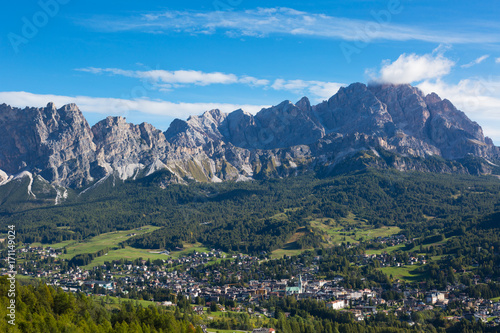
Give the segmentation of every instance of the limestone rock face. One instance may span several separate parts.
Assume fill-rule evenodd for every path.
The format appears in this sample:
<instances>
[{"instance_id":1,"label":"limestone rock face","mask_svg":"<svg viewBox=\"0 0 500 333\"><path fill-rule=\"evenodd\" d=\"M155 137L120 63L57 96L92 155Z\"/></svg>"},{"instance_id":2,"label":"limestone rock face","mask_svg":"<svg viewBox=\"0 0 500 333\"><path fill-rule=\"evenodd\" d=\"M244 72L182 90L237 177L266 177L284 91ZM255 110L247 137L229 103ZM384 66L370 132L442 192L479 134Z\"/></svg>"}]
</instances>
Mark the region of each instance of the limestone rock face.
<instances>
[{"instance_id":1,"label":"limestone rock face","mask_svg":"<svg viewBox=\"0 0 500 333\"><path fill-rule=\"evenodd\" d=\"M95 160L96 147L93 141L93 135L87 122L78 108L75 104L69 104L57 110L53 103L49 103L46 108L27 108L23 109L13 108L4 104L0 105L0 157L0 168L9 174L15 174L27 169L35 171L48 181L65 186L81 187L95 180L90 171L90 166Z\"/></svg>"},{"instance_id":2,"label":"limestone rock face","mask_svg":"<svg viewBox=\"0 0 500 333\"><path fill-rule=\"evenodd\" d=\"M105 169L107 173L117 172L120 179L127 179L136 176L139 171L152 164L165 158L168 146L165 136L160 130L155 129L152 125L145 123L138 125L127 123L124 117L109 117L92 126L92 131L97 149L97 156L98 164Z\"/></svg>"},{"instance_id":3,"label":"limestone rock face","mask_svg":"<svg viewBox=\"0 0 500 333\"><path fill-rule=\"evenodd\" d=\"M313 109L328 133L335 132L344 134L363 133L383 133L387 125L392 123L392 118L385 104L380 101L366 85L359 83L355 83L346 88L340 88L337 94L328 100L312 108Z\"/></svg>"},{"instance_id":4,"label":"limestone rock face","mask_svg":"<svg viewBox=\"0 0 500 333\"><path fill-rule=\"evenodd\" d=\"M422 139L426 138L426 123L430 116L430 112L427 107L425 100L425 96L416 88L406 85L395 86L385 85L370 87L370 89L379 100L385 104L394 124L402 131L417 138Z\"/></svg>"},{"instance_id":5,"label":"limestone rock face","mask_svg":"<svg viewBox=\"0 0 500 333\"><path fill-rule=\"evenodd\" d=\"M500 160L500 149L484 136L480 126L454 107L451 102L434 94L426 95L411 85L368 85L357 83L341 89L327 101L312 106L306 97L294 104L287 101L253 115L240 109L228 114L215 110L183 120L175 119L165 133L146 123L136 125L128 123L121 117L109 117L97 123L91 128L76 105L70 104L58 109L51 102L44 108L13 108L3 103L0 108L0 186L24 171L39 176L55 185L80 188L112 174L122 179L145 177L163 169L168 176L165 183L190 181L217 182L228 180L240 181L272 177L285 177L312 170L326 170L341 165L355 165L344 162L361 152L367 152L363 158L371 156L373 165L408 170L467 173L471 170L464 166L428 166L421 159L438 156L450 161L472 157L485 159L485 163L475 169L481 174L492 171L491 161Z\"/></svg>"}]
</instances>

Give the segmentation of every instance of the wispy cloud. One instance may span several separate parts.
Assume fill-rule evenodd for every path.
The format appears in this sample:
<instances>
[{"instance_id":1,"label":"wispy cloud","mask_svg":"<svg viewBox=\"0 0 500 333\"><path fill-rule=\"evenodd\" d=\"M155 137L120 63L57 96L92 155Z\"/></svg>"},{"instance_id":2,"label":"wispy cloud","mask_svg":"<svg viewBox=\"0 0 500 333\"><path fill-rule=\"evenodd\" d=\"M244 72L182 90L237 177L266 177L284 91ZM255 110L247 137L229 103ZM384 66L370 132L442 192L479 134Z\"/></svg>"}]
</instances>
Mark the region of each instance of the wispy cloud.
<instances>
[{"instance_id":1,"label":"wispy cloud","mask_svg":"<svg viewBox=\"0 0 500 333\"><path fill-rule=\"evenodd\" d=\"M278 79L273 82L272 88L276 90L285 90L290 91L297 94L306 94L315 96L315 101L320 102L328 99L335 94L336 94L340 87L345 86L345 84L333 82L312 81L298 80L288 80Z\"/></svg>"},{"instance_id":2,"label":"wispy cloud","mask_svg":"<svg viewBox=\"0 0 500 333\"><path fill-rule=\"evenodd\" d=\"M190 70L182 70L174 71L158 70L138 71L115 68L101 68L89 67L76 69L77 71L86 72L94 74L107 74L141 79L150 82L158 87L163 89L178 88L189 84L203 86L214 84L231 84L240 83L255 86L269 85L269 81L248 76L239 77L234 74L227 74L219 72L205 73L200 71Z\"/></svg>"},{"instance_id":3,"label":"wispy cloud","mask_svg":"<svg viewBox=\"0 0 500 333\"><path fill-rule=\"evenodd\" d=\"M489 58L490 55L484 55L480 57L469 63L465 64L460 67L464 68L469 68L473 66L481 63L485 60Z\"/></svg>"},{"instance_id":4,"label":"wispy cloud","mask_svg":"<svg viewBox=\"0 0 500 333\"><path fill-rule=\"evenodd\" d=\"M417 40L436 43L483 43L500 41L498 34L491 34L468 32L455 33L451 31L434 31L417 28L413 26L379 22L375 17L371 20L361 20L300 11L289 8L277 7L279 8L263 8L241 11L232 11L222 12L218 11L204 12L182 11L168 11L160 13L150 13L132 17L96 17L80 21L85 25L98 30L110 32L133 31L139 31L149 33L172 33L213 34L217 32L223 32L230 36L247 36L262 37L275 34L308 37L318 37L354 41L391 40L400 41Z\"/></svg>"},{"instance_id":5,"label":"wispy cloud","mask_svg":"<svg viewBox=\"0 0 500 333\"><path fill-rule=\"evenodd\" d=\"M418 55L414 53L412 54L402 54L396 61L392 62L389 60L384 61L378 75L372 75L373 80L385 83L392 83L397 84L419 82L425 80L439 78L450 73L451 69L455 64L455 62L445 57L440 47L430 54Z\"/></svg>"},{"instance_id":6,"label":"wispy cloud","mask_svg":"<svg viewBox=\"0 0 500 333\"><path fill-rule=\"evenodd\" d=\"M179 88L191 85L205 86L215 84L242 84L265 89L283 90L291 92L295 94L303 94L308 95L315 100L320 101L327 99L334 95L343 84L335 82L311 81L297 79L293 80L276 79L272 82L268 80L245 75L239 76L235 74L218 72L208 73L192 70L180 70L176 71L156 70L143 71L127 70L116 68L103 68L89 67L76 69L78 71L96 74L107 74L135 78L142 80L146 80L152 88L162 91L168 91L175 88Z\"/></svg>"},{"instance_id":7,"label":"wispy cloud","mask_svg":"<svg viewBox=\"0 0 500 333\"><path fill-rule=\"evenodd\" d=\"M500 57L498 58L496 58L495 61L496 63L500 63Z\"/></svg>"},{"instance_id":8,"label":"wispy cloud","mask_svg":"<svg viewBox=\"0 0 500 333\"><path fill-rule=\"evenodd\" d=\"M184 119L191 115L198 114L211 109L219 109L224 112L230 112L241 108L246 111L254 114L265 107L269 107L269 105L243 105L219 103L174 103L161 100L139 99L98 98L86 96L73 96L53 95L35 94L27 92L0 92L0 101L9 105L19 107L31 106L40 107L47 105L47 103L52 102L59 106L71 103L76 103L83 112L96 113L106 115L124 115L132 111L140 112L145 114L178 118Z\"/></svg>"}]
</instances>

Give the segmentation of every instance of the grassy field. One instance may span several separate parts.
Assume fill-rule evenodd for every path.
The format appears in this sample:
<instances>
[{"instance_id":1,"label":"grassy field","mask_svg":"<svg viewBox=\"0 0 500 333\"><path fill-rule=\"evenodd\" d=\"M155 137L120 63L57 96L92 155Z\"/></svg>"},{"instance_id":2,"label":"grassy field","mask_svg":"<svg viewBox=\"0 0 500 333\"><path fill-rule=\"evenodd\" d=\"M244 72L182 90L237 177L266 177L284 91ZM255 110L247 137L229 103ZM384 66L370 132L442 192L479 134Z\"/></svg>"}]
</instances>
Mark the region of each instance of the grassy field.
<instances>
[{"instance_id":1,"label":"grassy field","mask_svg":"<svg viewBox=\"0 0 500 333\"><path fill-rule=\"evenodd\" d=\"M216 328L207 328L207 332L214 333L220 332L221 333L234 333L232 332L241 333L245 333L250 332L252 331L248 331L230 330L223 330Z\"/></svg>"},{"instance_id":2,"label":"grassy field","mask_svg":"<svg viewBox=\"0 0 500 333\"><path fill-rule=\"evenodd\" d=\"M414 272L419 266L408 265L410 266L394 267L384 267L379 269L388 276L392 275L394 279L399 279L404 280L409 282L413 282L422 281L425 277L425 275L420 273Z\"/></svg>"},{"instance_id":3,"label":"grassy field","mask_svg":"<svg viewBox=\"0 0 500 333\"><path fill-rule=\"evenodd\" d=\"M79 242L74 240L65 241L57 244L45 245L55 248L66 248L67 252L60 257L68 260L79 254L90 253L95 253L104 249L108 248L109 250L107 254L103 256L95 258L90 264L83 267L86 269L101 265L106 261L110 262L114 260L125 259L133 260L141 257L145 260L149 259L153 260L158 259L164 259L169 257L163 254L155 253L160 251L155 251L133 248L126 245L123 249L119 245L120 243L131 238L130 234L140 235L152 232L159 229L159 227L149 226L145 226L141 228L105 233L84 241ZM31 246L40 246L40 244L31 244Z\"/></svg>"},{"instance_id":4,"label":"grassy field","mask_svg":"<svg viewBox=\"0 0 500 333\"><path fill-rule=\"evenodd\" d=\"M492 298L491 301L496 302L500 302L500 297L495 297L497 298Z\"/></svg>"},{"instance_id":5,"label":"grassy field","mask_svg":"<svg viewBox=\"0 0 500 333\"><path fill-rule=\"evenodd\" d=\"M19 274L16 275L16 280L20 283L24 285L29 284L31 284L37 281L41 281L42 279L30 276L23 275Z\"/></svg>"},{"instance_id":6,"label":"grassy field","mask_svg":"<svg viewBox=\"0 0 500 333\"><path fill-rule=\"evenodd\" d=\"M210 249L204 246L200 243L190 244L192 243L183 243L183 249L184 250L171 252L170 256L174 258L178 258L186 255L195 251L202 253L209 252L210 252Z\"/></svg>"},{"instance_id":7,"label":"grassy field","mask_svg":"<svg viewBox=\"0 0 500 333\"><path fill-rule=\"evenodd\" d=\"M307 233L304 227L297 229L297 230L284 245L282 248L272 251L271 256L272 259L281 258L285 255L290 256L294 256L311 249L301 249L299 245L297 244L297 240L304 236Z\"/></svg>"},{"instance_id":8,"label":"grassy field","mask_svg":"<svg viewBox=\"0 0 500 333\"><path fill-rule=\"evenodd\" d=\"M49 245L54 248L61 248L66 247L67 253L60 256L65 259L70 259L76 255L86 253L94 253L104 249L116 247L122 242L132 237L127 235L134 233L138 235L150 233L161 228L158 227L145 226L139 230L135 229L119 231L101 234L88 240L85 240L80 242L72 240L73 241L65 241L60 243Z\"/></svg>"},{"instance_id":9,"label":"grassy field","mask_svg":"<svg viewBox=\"0 0 500 333\"><path fill-rule=\"evenodd\" d=\"M57 244L45 245L45 247L62 248L66 248L67 253L60 256L65 259L70 259L77 255L87 253L94 253L107 248L109 249L108 253L102 256L96 258L88 265L82 267L85 269L90 269L93 267L101 265L106 262L110 262L121 259L132 260L140 258L153 261L159 259L177 258L188 254L194 251L201 252L208 252L211 250L199 243L185 243L182 250L171 252L170 255L160 254L160 250L139 249L128 246L121 248L120 243L134 236L128 236L131 234L142 235L160 229L159 227L150 226L146 226L139 229L135 229L105 233L84 241L79 242L74 240L65 241ZM41 246L42 244L38 243L34 243L30 246Z\"/></svg>"},{"instance_id":10,"label":"grassy field","mask_svg":"<svg viewBox=\"0 0 500 333\"><path fill-rule=\"evenodd\" d=\"M283 258L284 255L291 256L295 256L300 254L305 251L312 250L310 249L278 249L271 252L271 259L282 258Z\"/></svg>"},{"instance_id":11,"label":"grassy field","mask_svg":"<svg viewBox=\"0 0 500 333\"><path fill-rule=\"evenodd\" d=\"M223 333L232 333L234 332L239 333L243 333L252 332L250 331L232 330L215 329L207 328L207 332L214 333L218 333L216 332Z\"/></svg>"},{"instance_id":12,"label":"grassy field","mask_svg":"<svg viewBox=\"0 0 500 333\"><path fill-rule=\"evenodd\" d=\"M361 231L357 233L357 236L362 237L366 240L373 239L379 237L388 237L394 235L395 235L401 232L400 228L395 226L391 226L385 227L384 225L384 227L372 229L366 229Z\"/></svg>"},{"instance_id":13,"label":"grassy field","mask_svg":"<svg viewBox=\"0 0 500 333\"><path fill-rule=\"evenodd\" d=\"M326 240L325 247L339 245L343 242L347 243L356 244L363 240L368 240L380 237L385 237L397 234L401 232L400 228L395 226L376 228L366 224L366 221L359 219L353 214L349 214L347 218L342 218L337 221L330 218L312 219L308 222L312 228L320 230L326 234ZM276 250L271 253L271 258L280 258L284 255L293 256L312 249L300 249L296 241L306 233L304 228L299 228L290 238L282 248ZM279 218L283 216L279 214L272 218ZM382 254L383 250L373 251Z\"/></svg>"},{"instance_id":14,"label":"grassy field","mask_svg":"<svg viewBox=\"0 0 500 333\"><path fill-rule=\"evenodd\" d=\"M403 243L393 247L388 247L384 249L376 250L368 250L367 249L366 254L381 254L385 252L389 254L399 250L402 250L407 245L403 244ZM426 249L432 246L436 247L437 246L441 246L447 242L449 240L457 236L452 236L441 241L429 244L422 245L422 249ZM420 252L420 246L416 246L411 249L407 250L408 251L415 252L419 255L424 255L427 253ZM440 259L445 256L436 256L431 258L433 259L431 260L440 260Z\"/></svg>"},{"instance_id":15,"label":"grassy field","mask_svg":"<svg viewBox=\"0 0 500 333\"><path fill-rule=\"evenodd\" d=\"M343 242L358 243L362 240L368 240L380 237L386 237L397 234L402 231L400 228L395 226L376 228L365 223L367 222L357 219L354 215L350 214L348 218L341 219L338 223L332 219L319 219L310 221L311 227L321 230L329 236L328 243L331 245L338 245Z\"/></svg>"},{"instance_id":16,"label":"grassy field","mask_svg":"<svg viewBox=\"0 0 500 333\"><path fill-rule=\"evenodd\" d=\"M143 300L132 300L125 298L120 298L112 296L100 296L94 295L93 294L92 299L100 301L101 299L104 300L104 301L108 308L117 308L121 305L119 304L122 303L131 301L135 304L139 304L144 307L147 307L151 305L156 306L157 304L156 302Z\"/></svg>"},{"instance_id":17,"label":"grassy field","mask_svg":"<svg viewBox=\"0 0 500 333\"><path fill-rule=\"evenodd\" d=\"M106 261L110 262L114 260L118 260L123 259L132 260L140 258L144 260L150 259L152 261L159 259L165 260L171 258L178 258L186 255L195 251L200 252L207 252L211 251L200 243L192 244L186 243L181 251L170 252L170 255L160 254L158 250L139 249L128 246L122 249L122 248L110 250L107 255L95 258L90 264L83 267L86 269L90 269L90 268L104 264Z\"/></svg>"},{"instance_id":18,"label":"grassy field","mask_svg":"<svg viewBox=\"0 0 500 333\"><path fill-rule=\"evenodd\" d=\"M96 266L100 266L106 262L111 262L115 260L125 259L126 260L134 260L140 258L144 260L149 260L153 261L157 259L167 259L170 257L168 255L150 252L151 250L133 248L133 247L126 246L125 248L114 249L109 251L107 255L104 255L96 258L88 265L82 267L85 269L90 269Z\"/></svg>"},{"instance_id":19,"label":"grassy field","mask_svg":"<svg viewBox=\"0 0 500 333\"><path fill-rule=\"evenodd\" d=\"M406 245L403 243L392 247L388 247L384 249L374 250L366 250L366 254L374 254L378 255L383 253L385 252L390 253L394 252L398 250L402 250Z\"/></svg>"}]
</instances>

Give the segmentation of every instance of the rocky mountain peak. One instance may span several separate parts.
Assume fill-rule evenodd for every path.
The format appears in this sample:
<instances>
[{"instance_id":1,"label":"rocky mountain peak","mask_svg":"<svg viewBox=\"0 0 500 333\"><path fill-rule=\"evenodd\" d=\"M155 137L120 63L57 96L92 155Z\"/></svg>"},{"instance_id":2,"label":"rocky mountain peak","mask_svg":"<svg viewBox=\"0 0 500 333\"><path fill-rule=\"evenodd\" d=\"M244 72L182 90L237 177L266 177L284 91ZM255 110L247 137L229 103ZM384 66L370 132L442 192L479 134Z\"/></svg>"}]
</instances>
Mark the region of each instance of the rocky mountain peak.
<instances>
[{"instance_id":1,"label":"rocky mountain peak","mask_svg":"<svg viewBox=\"0 0 500 333\"><path fill-rule=\"evenodd\" d=\"M108 117L90 128L82 113L74 103L57 108L52 102L44 108L13 108L5 104L0 104L0 158L1 182L5 182L23 170L41 176L50 182L64 186L81 187L113 173L123 179L140 177L165 168L173 175L169 181L182 181L187 178L202 181L243 180L254 178L291 175L303 170L331 168L358 152L384 150L402 157L427 157L436 155L452 161L473 155L491 160L500 159L500 149L484 136L481 127L455 108L451 102L433 93L426 96L418 89L410 85L370 84L355 83L341 89L328 100L313 106L305 96L295 104L285 101L275 106L263 109L255 115L239 110L226 114L217 109L183 120L175 119L165 133L146 123L136 125L128 123L124 117ZM423 165L394 163L398 169L426 170Z\"/></svg>"},{"instance_id":2,"label":"rocky mountain peak","mask_svg":"<svg viewBox=\"0 0 500 333\"><path fill-rule=\"evenodd\" d=\"M99 122L92 127L97 147L96 156L97 154L98 165L104 173L116 172L119 178L124 179L130 178L136 176L139 171L143 169L148 165L158 160L164 159L168 150L168 144L164 134L149 124L144 123L137 125L127 123L125 118L121 117L109 117Z\"/></svg>"},{"instance_id":3,"label":"rocky mountain peak","mask_svg":"<svg viewBox=\"0 0 500 333\"><path fill-rule=\"evenodd\" d=\"M65 112L72 112L81 113L81 112L76 104L72 103L65 105L60 109L60 111Z\"/></svg>"},{"instance_id":4,"label":"rocky mountain peak","mask_svg":"<svg viewBox=\"0 0 500 333\"><path fill-rule=\"evenodd\" d=\"M222 122L227 115L224 113L223 113L218 109L215 109L204 112L202 115L202 119L203 118L209 119L216 123L218 123Z\"/></svg>"},{"instance_id":5,"label":"rocky mountain peak","mask_svg":"<svg viewBox=\"0 0 500 333\"><path fill-rule=\"evenodd\" d=\"M309 113L313 112L312 111L312 108L310 102L310 100L306 97L304 97L300 99L296 104L297 107L304 112Z\"/></svg>"},{"instance_id":6,"label":"rocky mountain peak","mask_svg":"<svg viewBox=\"0 0 500 333\"><path fill-rule=\"evenodd\" d=\"M67 105L57 110L52 102L44 108L28 108L22 109L3 106L0 111L2 119L0 135L2 143L0 150L0 169L11 174L15 174L27 169L35 171L49 181L67 186L82 186L94 180L90 172L90 165L94 159L95 146L92 133L86 120L75 105Z\"/></svg>"},{"instance_id":7,"label":"rocky mountain peak","mask_svg":"<svg viewBox=\"0 0 500 333\"><path fill-rule=\"evenodd\" d=\"M443 100L435 93L433 92L425 96L425 102L428 104L435 104L440 102Z\"/></svg>"},{"instance_id":8,"label":"rocky mountain peak","mask_svg":"<svg viewBox=\"0 0 500 333\"><path fill-rule=\"evenodd\" d=\"M55 103L51 102L49 102L46 107L46 110L58 111L57 110Z\"/></svg>"}]
</instances>

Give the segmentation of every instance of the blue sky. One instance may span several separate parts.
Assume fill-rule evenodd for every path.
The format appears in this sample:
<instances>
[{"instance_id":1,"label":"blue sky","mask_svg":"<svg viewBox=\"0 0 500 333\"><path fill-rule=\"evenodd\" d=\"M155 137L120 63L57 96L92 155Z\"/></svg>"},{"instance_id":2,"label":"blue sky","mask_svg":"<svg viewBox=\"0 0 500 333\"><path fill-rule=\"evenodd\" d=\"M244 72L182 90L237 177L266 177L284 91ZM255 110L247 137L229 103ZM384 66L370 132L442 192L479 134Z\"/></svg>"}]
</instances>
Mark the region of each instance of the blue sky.
<instances>
[{"instance_id":1,"label":"blue sky","mask_svg":"<svg viewBox=\"0 0 500 333\"><path fill-rule=\"evenodd\" d=\"M240 107L255 114L261 107L278 104L283 100L296 101L307 95L314 104L328 98L341 86L356 82L373 81L414 84L426 93L435 92L451 101L484 128L485 133L500 146L500 8L498 1L490 0L473 3L466 1L390 0L312 1L256 1L240 0L168 1L110 1L42 0L6 2L0 15L0 101L15 106L42 106L53 100L58 106L71 102L77 103L91 124L110 115L123 115L132 123L149 122L164 131L174 118L184 118L215 107L228 112Z\"/></svg>"}]
</instances>

